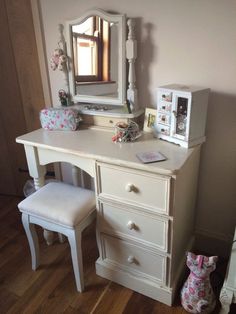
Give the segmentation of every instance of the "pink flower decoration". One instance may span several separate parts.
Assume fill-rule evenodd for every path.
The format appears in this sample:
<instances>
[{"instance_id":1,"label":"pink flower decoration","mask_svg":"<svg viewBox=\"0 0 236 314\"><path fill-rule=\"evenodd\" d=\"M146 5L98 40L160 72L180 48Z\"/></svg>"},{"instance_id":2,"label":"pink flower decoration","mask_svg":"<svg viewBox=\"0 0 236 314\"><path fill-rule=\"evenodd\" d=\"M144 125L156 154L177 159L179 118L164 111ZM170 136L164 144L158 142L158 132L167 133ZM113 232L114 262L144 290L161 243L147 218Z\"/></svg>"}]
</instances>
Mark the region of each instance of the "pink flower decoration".
<instances>
[{"instance_id":1,"label":"pink flower decoration","mask_svg":"<svg viewBox=\"0 0 236 314\"><path fill-rule=\"evenodd\" d=\"M59 70L63 70L65 64L67 60L67 56L64 53L62 49L58 48L59 49L55 49L51 57L50 62L50 66L52 70L56 70L58 68Z\"/></svg>"},{"instance_id":2,"label":"pink flower decoration","mask_svg":"<svg viewBox=\"0 0 236 314\"><path fill-rule=\"evenodd\" d=\"M199 297L202 298L200 297L204 298L206 294L205 295L205 291L199 291L198 294Z\"/></svg>"},{"instance_id":3,"label":"pink flower decoration","mask_svg":"<svg viewBox=\"0 0 236 314\"><path fill-rule=\"evenodd\" d=\"M186 291L184 295L185 299L189 299L189 295Z\"/></svg>"}]
</instances>

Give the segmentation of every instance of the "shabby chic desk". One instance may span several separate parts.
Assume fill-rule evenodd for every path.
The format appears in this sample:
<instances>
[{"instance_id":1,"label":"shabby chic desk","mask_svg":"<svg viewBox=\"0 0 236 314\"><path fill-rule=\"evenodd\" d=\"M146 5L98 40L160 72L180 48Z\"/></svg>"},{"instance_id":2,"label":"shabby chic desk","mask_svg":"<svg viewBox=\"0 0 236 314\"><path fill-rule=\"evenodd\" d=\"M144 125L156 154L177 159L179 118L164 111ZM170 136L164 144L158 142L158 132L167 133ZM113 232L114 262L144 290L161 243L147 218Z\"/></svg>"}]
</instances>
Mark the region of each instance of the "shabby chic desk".
<instances>
[{"instance_id":1,"label":"shabby chic desk","mask_svg":"<svg viewBox=\"0 0 236 314\"><path fill-rule=\"evenodd\" d=\"M153 138L152 134L145 134L134 143L112 143L111 139L112 133L94 129L63 132L40 129L17 138L16 141L24 145L30 174L34 180L36 190L44 184L44 177L46 172L45 165L54 162L68 162L82 169L95 179L95 185L97 208L97 239L99 251L99 257L96 263L96 270L97 274L164 303L171 305L185 262L185 251L190 249L193 241L194 212L200 150L200 146L187 149ZM147 164L141 163L136 156L138 152L159 151L167 157L166 161Z\"/></svg>"}]
</instances>

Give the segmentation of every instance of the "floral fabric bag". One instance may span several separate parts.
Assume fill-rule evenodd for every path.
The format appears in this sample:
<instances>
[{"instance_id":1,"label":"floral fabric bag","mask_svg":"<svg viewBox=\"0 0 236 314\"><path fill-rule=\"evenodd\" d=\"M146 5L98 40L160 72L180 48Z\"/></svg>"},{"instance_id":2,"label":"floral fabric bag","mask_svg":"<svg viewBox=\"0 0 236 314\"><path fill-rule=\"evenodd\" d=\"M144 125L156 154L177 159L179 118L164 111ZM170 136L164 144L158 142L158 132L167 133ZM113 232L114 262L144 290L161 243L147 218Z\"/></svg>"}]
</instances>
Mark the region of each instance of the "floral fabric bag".
<instances>
[{"instance_id":1,"label":"floral fabric bag","mask_svg":"<svg viewBox=\"0 0 236 314\"><path fill-rule=\"evenodd\" d=\"M76 109L68 108L64 109L58 108L45 108L40 111L40 120L42 128L43 128L47 130L60 130L75 131L78 127L81 120L81 119L77 110Z\"/></svg>"}]
</instances>

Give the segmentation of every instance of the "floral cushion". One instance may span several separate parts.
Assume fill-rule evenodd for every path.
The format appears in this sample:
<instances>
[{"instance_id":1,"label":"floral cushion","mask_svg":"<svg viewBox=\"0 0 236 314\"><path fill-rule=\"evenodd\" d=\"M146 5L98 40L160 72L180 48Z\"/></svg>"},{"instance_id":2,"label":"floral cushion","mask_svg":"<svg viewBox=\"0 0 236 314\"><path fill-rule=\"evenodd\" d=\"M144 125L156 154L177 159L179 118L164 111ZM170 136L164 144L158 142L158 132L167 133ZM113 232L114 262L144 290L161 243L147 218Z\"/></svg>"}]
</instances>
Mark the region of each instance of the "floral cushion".
<instances>
[{"instance_id":1,"label":"floral cushion","mask_svg":"<svg viewBox=\"0 0 236 314\"><path fill-rule=\"evenodd\" d=\"M42 109L40 112L40 120L42 128L49 130L76 130L78 127L80 119L77 110L70 108L63 109L57 108L49 108L47 109Z\"/></svg>"}]
</instances>

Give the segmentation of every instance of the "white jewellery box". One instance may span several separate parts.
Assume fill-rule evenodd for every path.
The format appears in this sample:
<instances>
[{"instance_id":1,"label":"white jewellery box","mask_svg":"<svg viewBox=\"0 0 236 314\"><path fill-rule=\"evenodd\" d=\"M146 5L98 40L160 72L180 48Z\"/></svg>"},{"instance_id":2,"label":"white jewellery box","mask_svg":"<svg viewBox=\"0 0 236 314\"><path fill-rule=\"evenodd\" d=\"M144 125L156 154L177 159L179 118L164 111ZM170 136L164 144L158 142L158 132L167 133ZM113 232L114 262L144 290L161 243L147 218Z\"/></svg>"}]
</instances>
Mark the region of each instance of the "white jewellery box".
<instances>
[{"instance_id":1,"label":"white jewellery box","mask_svg":"<svg viewBox=\"0 0 236 314\"><path fill-rule=\"evenodd\" d=\"M158 88L157 93L157 108L156 127L157 137L164 140L175 143L187 148L201 143L205 141L205 129L207 113L208 98L210 89L206 88L202 88L177 84L163 86Z\"/></svg>"}]
</instances>

